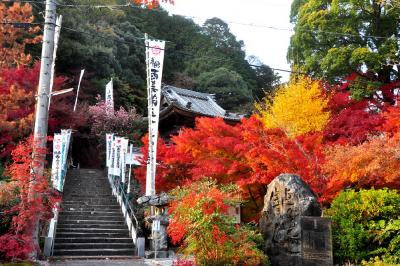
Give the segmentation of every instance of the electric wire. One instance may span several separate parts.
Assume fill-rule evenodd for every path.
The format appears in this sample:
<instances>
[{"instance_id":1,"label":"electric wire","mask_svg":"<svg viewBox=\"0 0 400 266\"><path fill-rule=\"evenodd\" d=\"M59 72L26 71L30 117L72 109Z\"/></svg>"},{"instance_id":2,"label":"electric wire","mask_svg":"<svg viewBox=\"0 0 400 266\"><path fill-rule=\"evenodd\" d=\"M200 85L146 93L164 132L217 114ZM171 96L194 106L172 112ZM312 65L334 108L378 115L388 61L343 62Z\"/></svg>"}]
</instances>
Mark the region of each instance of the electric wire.
<instances>
[{"instance_id":1,"label":"electric wire","mask_svg":"<svg viewBox=\"0 0 400 266\"><path fill-rule=\"evenodd\" d=\"M102 35L97 32L96 34L75 29L63 26L62 25L62 29L72 32L77 33L88 36L96 37L107 40L113 39L113 41L120 43L152 48L156 48L162 50L168 50L166 49L162 49L158 47L146 46L146 44L142 43L124 40L115 36L106 36ZM0 24L8 24L20 26L25 25L25 26L32 25L42 25L45 23L17 22L0 22ZM213 60L216 61L225 62L228 60L225 58L221 58L213 56L202 54L201 57L205 59ZM199 56L192 53L178 50L174 48L174 52L178 53L184 56L190 57L190 58L194 59ZM280 72L295 73L299 74L299 72L295 71L272 67L268 66L272 70ZM143 37L130 36L130 38L138 40L143 41L146 39ZM258 68L263 66L258 65L249 64L249 66ZM174 44L174 46L180 46L176 43L171 41L165 41L168 43ZM59 26L53 23L49 23L55 26Z\"/></svg>"},{"instance_id":2,"label":"electric wire","mask_svg":"<svg viewBox=\"0 0 400 266\"><path fill-rule=\"evenodd\" d=\"M84 5L80 4L66 4L55 2L51 2L60 7L73 8L111 8L109 9L118 8L125 8L127 7L132 8L143 9L143 7L134 4L130 2L125 3L127 4L111 5L92 5L88 4ZM356 34L339 32L322 30L318 29L302 29L302 31L309 32L315 34L321 33L322 34L334 35L340 37L354 37L359 38L359 37L371 39L388 39L393 38L392 36L388 37L384 36L368 35L358 35ZM276 26L267 25L227 20L222 20L228 24L233 24L245 26L249 27L264 28L280 31L296 32L296 28L284 28ZM15 2L28 3L45 4L45 1L23 0L3 0L0 2ZM205 20L209 18L203 17L193 16L177 15L190 19L198 19ZM147 11L152 12L167 12L164 10L154 9L146 9ZM399 39L398 35L393 37Z\"/></svg>"}]
</instances>

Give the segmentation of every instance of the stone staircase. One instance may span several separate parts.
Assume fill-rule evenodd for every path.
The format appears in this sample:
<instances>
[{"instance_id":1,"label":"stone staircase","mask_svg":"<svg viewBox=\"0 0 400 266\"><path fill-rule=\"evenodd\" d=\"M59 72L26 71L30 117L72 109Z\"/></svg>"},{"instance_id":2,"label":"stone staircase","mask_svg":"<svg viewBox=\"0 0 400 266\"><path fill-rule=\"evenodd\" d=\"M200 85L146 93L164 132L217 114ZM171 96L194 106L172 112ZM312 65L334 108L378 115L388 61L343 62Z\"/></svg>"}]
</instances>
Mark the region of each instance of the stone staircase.
<instances>
[{"instance_id":1,"label":"stone staircase","mask_svg":"<svg viewBox=\"0 0 400 266\"><path fill-rule=\"evenodd\" d=\"M126 225L119 205L112 193L110 185L107 178L103 172L99 170L83 169L70 169L66 180L63 195L56 231L53 256L74 257L110 257L131 256L135 256L135 248Z\"/></svg>"}]
</instances>

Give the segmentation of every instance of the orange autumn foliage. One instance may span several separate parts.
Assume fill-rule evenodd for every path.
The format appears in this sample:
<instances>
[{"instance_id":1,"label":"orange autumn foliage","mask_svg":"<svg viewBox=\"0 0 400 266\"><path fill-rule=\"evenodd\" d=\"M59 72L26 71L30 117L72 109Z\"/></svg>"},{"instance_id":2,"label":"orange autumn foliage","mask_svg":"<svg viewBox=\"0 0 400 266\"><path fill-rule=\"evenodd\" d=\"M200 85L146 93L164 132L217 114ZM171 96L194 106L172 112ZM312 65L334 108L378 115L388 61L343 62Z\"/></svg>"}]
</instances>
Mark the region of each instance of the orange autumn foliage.
<instances>
[{"instance_id":1,"label":"orange autumn foliage","mask_svg":"<svg viewBox=\"0 0 400 266\"><path fill-rule=\"evenodd\" d=\"M159 7L160 3L161 2L168 3L173 5L174 4L174 0L140 0L133 0L134 4L138 5L142 5L150 9L157 8Z\"/></svg>"},{"instance_id":2,"label":"orange autumn foliage","mask_svg":"<svg viewBox=\"0 0 400 266\"><path fill-rule=\"evenodd\" d=\"M3 132L7 131L8 132L13 131L16 135L13 137L20 137L24 136L29 135L32 125L33 114L32 109L35 103L34 92L32 91L27 91L14 85L9 88L9 94L1 94L2 98L0 101L0 130ZM25 107L26 116L21 116L17 119L13 119L15 113L21 112L21 107Z\"/></svg>"},{"instance_id":3,"label":"orange autumn foliage","mask_svg":"<svg viewBox=\"0 0 400 266\"><path fill-rule=\"evenodd\" d=\"M400 134L398 133L393 136L384 135L373 137L368 141L356 146L347 145L345 146L335 146L329 149L328 148L326 161L323 167L324 172L331 177L326 195L327 199L334 197L340 190L347 187L368 188L374 187L377 188L387 187L392 188L398 188L400 185Z\"/></svg>"},{"instance_id":4,"label":"orange autumn foliage","mask_svg":"<svg viewBox=\"0 0 400 266\"><path fill-rule=\"evenodd\" d=\"M17 2L15 2L10 6L4 3L0 3L0 22L8 22L11 24L0 24L0 68L20 66L29 64L32 59L31 55L25 53L25 48L27 44L35 44L41 41L42 37L37 33L40 31L40 27L36 26L31 26L23 23L29 23L33 22L34 18L32 14L32 6L27 3L23 5ZM21 23L17 25L11 23L15 22Z\"/></svg>"},{"instance_id":5,"label":"orange autumn foliage","mask_svg":"<svg viewBox=\"0 0 400 266\"><path fill-rule=\"evenodd\" d=\"M156 180L156 191L167 191L179 185L183 185L200 180L205 176L213 178L220 184L234 183L238 185L244 198L248 200L246 208L248 212L245 216L250 219L255 218L261 209L266 187L275 177L282 173L297 173L312 187L313 191L319 195L323 193L327 182L326 177L321 174L320 167L324 160L322 145L322 135L305 135L291 140L281 129L266 129L263 124L255 115L248 119L243 119L241 123L234 126L225 123L222 118L200 118L196 120L196 125L194 129L186 128L182 130L178 136L171 137L173 144L166 145L161 139L158 146L157 155L158 162ZM136 175L140 183L144 186L146 166L142 166L136 170ZM147 139L145 138L145 145L143 151L146 161L147 149Z\"/></svg>"}]
</instances>

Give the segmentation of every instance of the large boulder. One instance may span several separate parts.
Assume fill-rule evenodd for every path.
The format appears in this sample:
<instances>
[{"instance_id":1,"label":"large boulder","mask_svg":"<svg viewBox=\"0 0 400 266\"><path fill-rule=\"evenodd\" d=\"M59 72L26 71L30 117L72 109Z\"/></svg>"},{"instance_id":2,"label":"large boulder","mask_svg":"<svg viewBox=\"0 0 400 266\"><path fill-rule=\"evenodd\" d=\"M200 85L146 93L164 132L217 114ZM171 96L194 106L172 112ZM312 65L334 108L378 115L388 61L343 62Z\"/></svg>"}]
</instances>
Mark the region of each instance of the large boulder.
<instances>
[{"instance_id":1,"label":"large boulder","mask_svg":"<svg viewBox=\"0 0 400 266\"><path fill-rule=\"evenodd\" d=\"M289 266L298 265L302 265L301 252L301 233L300 216L321 216L322 211L315 195L308 186L298 175L292 174L282 174L277 177L269 184L267 192L264 199L264 207L261 214L260 227L262 233L265 241L266 252L270 258L272 265Z\"/></svg>"}]
</instances>

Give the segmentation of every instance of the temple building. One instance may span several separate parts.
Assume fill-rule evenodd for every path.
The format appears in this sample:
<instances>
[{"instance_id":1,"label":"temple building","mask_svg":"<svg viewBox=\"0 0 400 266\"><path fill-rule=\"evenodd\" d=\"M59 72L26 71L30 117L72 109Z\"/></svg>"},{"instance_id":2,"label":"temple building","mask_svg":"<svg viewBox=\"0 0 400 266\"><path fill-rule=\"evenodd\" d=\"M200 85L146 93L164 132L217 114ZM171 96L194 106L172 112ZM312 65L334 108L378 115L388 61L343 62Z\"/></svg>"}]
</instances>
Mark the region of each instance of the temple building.
<instances>
[{"instance_id":1,"label":"temple building","mask_svg":"<svg viewBox=\"0 0 400 266\"><path fill-rule=\"evenodd\" d=\"M243 115L226 111L217 103L213 94L203 93L198 92L186 89L179 88L165 84L162 89L162 96L160 110L160 120L159 131L162 137L168 138L168 136L177 134L182 127L194 127L196 117L221 117L229 124L237 124L243 117Z\"/></svg>"}]
</instances>

